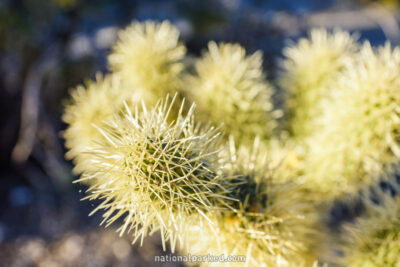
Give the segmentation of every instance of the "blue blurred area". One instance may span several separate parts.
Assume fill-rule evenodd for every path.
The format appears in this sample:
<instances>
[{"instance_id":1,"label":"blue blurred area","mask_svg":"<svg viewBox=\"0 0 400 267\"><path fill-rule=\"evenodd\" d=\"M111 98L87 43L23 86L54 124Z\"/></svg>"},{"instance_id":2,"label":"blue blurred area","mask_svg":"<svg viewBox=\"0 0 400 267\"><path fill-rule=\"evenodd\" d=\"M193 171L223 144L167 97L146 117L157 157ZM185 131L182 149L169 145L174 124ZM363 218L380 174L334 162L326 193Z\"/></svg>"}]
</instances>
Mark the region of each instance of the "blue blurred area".
<instances>
[{"instance_id":1,"label":"blue blurred area","mask_svg":"<svg viewBox=\"0 0 400 267\"><path fill-rule=\"evenodd\" d=\"M284 10L290 12L296 13L309 12L315 11L321 9L329 8L336 1L332 0L321 1L305 0L292 1L290 0L274 0L270 1L256 0L246 0L242 1L244 5L248 5L266 10L272 10L279 11Z\"/></svg>"}]
</instances>

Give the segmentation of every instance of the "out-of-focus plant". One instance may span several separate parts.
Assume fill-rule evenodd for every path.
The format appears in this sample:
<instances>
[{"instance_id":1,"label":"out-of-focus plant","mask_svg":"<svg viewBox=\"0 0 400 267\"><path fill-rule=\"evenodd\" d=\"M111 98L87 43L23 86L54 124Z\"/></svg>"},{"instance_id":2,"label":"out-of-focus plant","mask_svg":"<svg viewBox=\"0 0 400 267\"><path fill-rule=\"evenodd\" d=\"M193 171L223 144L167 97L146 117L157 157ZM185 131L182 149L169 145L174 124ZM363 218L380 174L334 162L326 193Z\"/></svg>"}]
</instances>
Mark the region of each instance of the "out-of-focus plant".
<instances>
[{"instance_id":1,"label":"out-of-focus plant","mask_svg":"<svg viewBox=\"0 0 400 267\"><path fill-rule=\"evenodd\" d=\"M187 89L192 101L197 104L197 116L199 120L212 122L216 125L222 125L222 129L229 135L233 135L237 143L251 144L256 136L266 140L270 138L276 125L276 119L279 111L274 110L273 104L271 98L274 91L271 85L265 80L266 78L262 70L262 53L258 51L251 55L247 56L244 48L237 44L217 44L211 41L208 46L208 50L195 64L195 74L188 78L189 85Z\"/></svg>"},{"instance_id":2,"label":"out-of-focus plant","mask_svg":"<svg viewBox=\"0 0 400 267\"><path fill-rule=\"evenodd\" d=\"M337 29L333 34L324 29L315 29L310 32L310 37L300 39L297 44L285 48L283 52L285 59L281 62L283 70L280 79L280 83L286 94L286 127L294 138L301 140L318 130L316 123L316 118L320 115L321 111L319 106L320 100L324 98L329 93L327 87L344 68L346 61L353 59L357 46L356 38L348 33Z\"/></svg>"},{"instance_id":3,"label":"out-of-focus plant","mask_svg":"<svg viewBox=\"0 0 400 267\"><path fill-rule=\"evenodd\" d=\"M315 263L315 256L311 251L316 235L315 229L316 215L312 205L307 200L304 191L300 190L301 185L280 179L272 167L267 154L259 152L259 142L255 141L253 150L241 145L237 150L234 143L230 142L228 153L230 159L227 168L233 176L241 177L247 182L242 184L231 193L231 197L238 199L232 210L224 212L220 217L213 217L215 228L205 225L193 225L187 230L188 245L187 252L198 255L214 254L219 255L246 255L246 262L232 262L229 266L242 266L246 264L250 266L310 266ZM209 263L203 263L202 266L215 266ZM215 263L216 267L221 263Z\"/></svg>"},{"instance_id":4,"label":"out-of-focus plant","mask_svg":"<svg viewBox=\"0 0 400 267\"><path fill-rule=\"evenodd\" d=\"M159 98L163 98L167 93L174 94L181 86L181 76L184 66L182 62L186 52L186 48L179 40L179 31L167 21L161 23L157 23L150 21L144 23L134 22L125 29L120 31L118 35L119 39L113 48L109 58L110 68L113 72L121 75L124 82L131 88L140 93L147 103L155 104Z\"/></svg>"},{"instance_id":5,"label":"out-of-focus plant","mask_svg":"<svg viewBox=\"0 0 400 267\"><path fill-rule=\"evenodd\" d=\"M363 192L363 202L365 206L365 214L352 223L344 224L338 249L343 252L343 256L340 260L344 266L354 267L369 266L373 267L382 266L400 266L400 260L398 256L400 252L400 232L399 228L400 220L400 197L398 194L398 181L395 173L390 173L388 180L380 183L385 183L384 187L365 190Z\"/></svg>"},{"instance_id":6,"label":"out-of-focus plant","mask_svg":"<svg viewBox=\"0 0 400 267\"><path fill-rule=\"evenodd\" d=\"M355 191L361 182L368 182L376 174L382 172L386 165L397 163L400 156L399 138L400 120L400 48L392 49L389 43L375 51L367 42L353 61L349 62L343 74L330 84L331 90L331 99L323 102L323 112L319 121L320 125L319 130L315 132L309 141L310 152L307 156L306 170L310 177L320 188L324 192L331 194Z\"/></svg>"},{"instance_id":7,"label":"out-of-focus plant","mask_svg":"<svg viewBox=\"0 0 400 267\"><path fill-rule=\"evenodd\" d=\"M69 126L64 133L66 141L65 145L69 150L66 154L66 158L74 160L75 165L74 172L79 173L91 167L91 154L87 152L96 142L103 137L101 133L96 127L102 127L106 120L110 119L115 112L123 107L123 103L138 103L140 98L136 93L122 87L120 77L115 74L110 74L104 77L98 73L95 81L87 81L85 86L81 85L71 91L71 99L66 105L63 119Z\"/></svg>"}]
</instances>

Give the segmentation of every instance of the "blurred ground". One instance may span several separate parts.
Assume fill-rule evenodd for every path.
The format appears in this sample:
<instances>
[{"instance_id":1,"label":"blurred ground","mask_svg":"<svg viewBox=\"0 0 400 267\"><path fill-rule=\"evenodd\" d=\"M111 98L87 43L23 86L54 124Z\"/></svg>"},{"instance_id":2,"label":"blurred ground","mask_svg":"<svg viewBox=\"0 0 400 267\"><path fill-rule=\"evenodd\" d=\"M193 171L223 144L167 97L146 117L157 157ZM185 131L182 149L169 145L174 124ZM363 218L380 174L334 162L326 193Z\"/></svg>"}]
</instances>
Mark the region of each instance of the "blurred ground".
<instances>
[{"instance_id":1,"label":"blurred ground","mask_svg":"<svg viewBox=\"0 0 400 267\"><path fill-rule=\"evenodd\" d=\"M60 132L66 127L60 120L63 109L62 103L68 96L68 89L77 85L87 78L93 78L95 73L107 71L106 56L116 37L117 29L126 25L133 20L153 19L158 20L169 19L179 28L191 54L198 55L210 40L242 43L250 52L260 49L264 51L265 67L270 79L275 79L282 47L289 42L304 36L311 27L341 28L354 32L359 32L361 39L367 39L376 45L384 43L386 38L396 45L400 44L398 1L388 0L382 5L372 1L312 0L220 0L132 1L90 0L86 1L70 0L0 0L0 262L0 266L156 266L153 255L160 255L162 251L158 237L146 240L142 249L138 244L131 246L129 234L120 239L111 228L107 230L98 226L101 220L101 214L90 217L86 216L95 204L80 200L84 195L85 187L72 184L71 163L64 159L64 147ZM335 217L341 218L343 212L338 208Z\"/></svg>"}]
</instances>

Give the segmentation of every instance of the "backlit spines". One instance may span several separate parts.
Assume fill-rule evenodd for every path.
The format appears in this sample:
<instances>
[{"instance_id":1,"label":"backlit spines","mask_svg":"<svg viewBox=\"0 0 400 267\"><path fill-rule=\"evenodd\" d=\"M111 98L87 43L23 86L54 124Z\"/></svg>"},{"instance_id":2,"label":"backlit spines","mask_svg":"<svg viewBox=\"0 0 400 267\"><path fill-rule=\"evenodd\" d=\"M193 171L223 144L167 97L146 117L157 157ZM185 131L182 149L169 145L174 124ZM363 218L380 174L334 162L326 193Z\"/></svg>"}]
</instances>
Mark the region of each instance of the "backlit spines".
<instances>
[{"instance_id":1,"label":"backlit spines","mask_svg":"<svg viewBox=\"0 0 400 267\"><path fill-rule=\"evenodd\" d=\"M299 40L297 44L288 47L283 50L285 58L282 62L283 70L280 77L280 83L286 94L286 99L285 103L287 111L286 117L287 123L286 127L289 131L291 136L301 141L312 133L319 130L314 120L320 115L320 100L329 94L329 85L343 69L347 61L352 60L358 49L358 45L355 37L346 32L338 30L331 33L324 29L315 29L311 30L309 38L303 38Z\"/></svg>"},{"instance_id":2,"label":"backlit spines","mask_svg":"<svg viewBox=\"0 0 400 267\"><path fill-rule=\"evenodd\" d=\"M80 85L71 92L71 100L67 103L63 117L63 121L68 124L68 128L64 131L64 136L68 150L66 157L73 160L75 164L74 172L79 173L91 166L90 161L91 156L87 152L95 142L103 137L94 125L102 126L105 120L109 119L117 110L123 107L123 102L133 104L140 101L140 96L126 88L121 84L120 76L113 74L105 75L97 74L95 81L87 81L84 85Z\"/></svg>"},{"instance_id":3,"label":"backlit spines","mask_svg":"<svg viewBox=\"0 0 400 267\"><path fill-rule=\"evenodd\" d=\"M349 223L344 226L341 238L338 248L343 253L343 257L338 260L345 266L354 267L369 266L373 267L384 266L400 266L400 260L398 256L400 252L400 232L399 228L400 220L400 202L398 182L395 177L397 173L391 173L386 184L390 185L391 190L385 190L387 187L374 188L373 192L371 189L363 191L363 202L365 209L365 214L356 219L354 223Z\"/></svg>"},{"instance_id":4,"label":"backlit spines","mask_svg":"<svg viewBox=\"0 0 400 267\"><path fill-rule=\"evenodd\" d=\"M207 221L206 212L223 210L226 206L225 201L235 201L227 195L232 190L229 178L221 175L219 168L220 162L219 158L218 133L212 128L201 129L195 125L192 115L193 107L189 110L187 117L183 117L180 112L176 121L169 123L168 116L174 101L165 101L148 110L144 105L141 112L132 112L128 107L115 116L102 126L98 127L98 131L104 136L103 142L96 144L88 153L93 154L91 163L95 171L84 172L79 181L95 179L88 191L88 199L102 199L103 201L95 210L104 209L104 222L108 225L120 217L124 217L124 224L120 229L121 234L128 230L133 231L135 239L142 238L154 231L160 230L164 241L170 240L173 249L177 240L182 240L183 227L192 214L197 214Z\"/></svg>"},{"instance_id":5,"label":"backlit spines","mask_svg":"<svg viewBox=\"0 0 400 267\"><path fill-rule=\"evenodd\" d=\"M273 93L272 87L266 80L265 75L262 70L262 53L259 51L247 56L245 49L238 44L220 43L210 42L208 46L208 51L195 63L195 74L188 78L189 84L188 93L191 97L192 101L198 105L198 119L205 121L210 121L216 125L222 124L222 128L227 135L232 135L238 143L251 144L256 136L266 139L270 138L276 125L275 120L279 112L273 112L273 106L271 98Z\"/></svg>"},{"instance_id":6,"label":"backlit spines","mask_svg":"<svg viewBox=\"0 0 400 267\"><path fill-rule=\"evenodd\" d=\"M320 127L308 141L310 149L306 167L311 179L317 182L323 192L337 193L356 190L360 182L369 182L377 173L381 173L385 166L398 162L400 154L399 132L400 124L400 48L393 48L388 44L376 50L366 43L355 60L347 65L343 74L332 83L332 100L325 102L323 112L320 118Z\"/></svg>"},{"instance_id":7,"label":"backlit spines","mask_svg":"<svg viewBox=\"0 0 400 267\"><path fill-rule=\"evenodd\" d=\"M297 185L281 180L274 175L274 170L270 169L267 157L262 153L256 151L257 143L255 143L253 153L244 147L236 149L234 144L230 145L231 165L227 167L234 177L242 177L245 181L233 191L231 196L239 200L232 205L230 210L225 211L218 216L209 216L215 223L213 228L206 225L193 225L187 229L188 245L186 251L192 254L202 254L245 256L247 262L228 262L223 266L241 266L245 265L252 266L311 266L316 260L315 255L309 251L315 239L315 232L313 228L316 218L316 214ZM203 263L203 266L214 266L213 263ZM216 267L221 263L215 263Z\"/></svg>"},{"instance_id":8,"label":"backlit spines","mask_svg":"<svg viewBox=\"0 0 400 267\"><path fill-rule=\"evenodd\" d=\"M142 23L134 22L125 29L119 32L119 38L112 50L112 52L108 58L111 70L116 73L119 73L128 85L136 90L141 92L146 103L153 105L157 102L159 98L163 98L168 94L174 95L179 89L181 85L181 76L184 66L182 62L186 52L186 48L179 40L179 30L167 21L161 23L157 23L152 21L147 21Z\"/></svg>"}]
</instances>

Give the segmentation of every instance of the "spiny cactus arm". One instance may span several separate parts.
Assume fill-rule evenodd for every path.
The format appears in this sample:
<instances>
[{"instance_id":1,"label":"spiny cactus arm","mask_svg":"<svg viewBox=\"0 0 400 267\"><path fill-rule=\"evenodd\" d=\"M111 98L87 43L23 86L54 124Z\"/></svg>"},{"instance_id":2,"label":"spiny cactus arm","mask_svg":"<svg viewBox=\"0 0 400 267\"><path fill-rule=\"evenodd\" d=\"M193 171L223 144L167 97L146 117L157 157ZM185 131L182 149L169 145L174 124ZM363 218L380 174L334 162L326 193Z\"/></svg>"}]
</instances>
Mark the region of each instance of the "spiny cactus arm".
<instances>
[{"instance_id":1,"label":"spiny cactus arm","mask_svg":"<svg viewBox=\"0 0 400 267\"><path fill-rule=\"evenodd\" d=\"M187 78L189 91L187 95L191 96L191 100L197 104L197 116L199 120L210 121L215 125L223 124L222 129L229 135L233 135L237 141L246 144L250 144L257 135L266 140L271 137L273 130L276 125L275 119L279 116L279 111L274 111L271 98L273 93L273 87L265 80L265 75L262 70L262 53L259 51L250 55L246 55L245 49L238 44L220 43L210 42L208 46L208 51L195 63L195 75L192 75Z\"/></svg>"},{"instance_id":2,"label":"spiny cactus arm","mask_svg":"<svg viewBox=\"0 0 400 267\"><path fill-rule=\"evenodd\" d=\"M369 183L388 165L398 162L400 154L399 132L400 126L400 48L392 49L389 43L375 51L369 44L365 43L356 59L347 65L345 70L331 86L336 89L332 92L332 100L324 102L324 108L320 120L320 129L310 138L309 143L310 150L306 165L310 178L323 192L331 193L354 192L360 182Z\"/></svg>"},{"instance_id":3,"label":"spiny cactus arm","mask_svg":"<svg viewBox=\"0 0 400 267\"><path fill-rule=\"evenodd\" d=\"M105 120L111 117L114 112L122 107L124 101L130 103L135 103L139 101L139 97L136 93L132 93L121 85L121 80L119 75L113 74L105 75L97 74L95 81L87 81L84 85L80 85L71 92L71 99L66 105L62 120L69 125L63 134L65 140L65 144L68 150L66 157L73 160L75 164L74 172L79 173L90 167L90 155L86 153L89 147L91 147L96 140L103 137L100 133L93 125L101 126Z\"/></svg>"},{"instance_id":4,"label":"spiny cactus arm","mask_svg":"<svg viewBox=\"0 0 400 267\"><path fill-rule=\"evenodd\" d=\"M166 20L159 24L150 20L142 23L134 22L125 29L120 31L118 35L119 39L113 47L112 52L108 58L111 70L121 75L123 80L130 86L141 92L146 102L146 103L154 105L159 99L164 97L168 94L174 94L181 87L181 74L184 68L183 61L186 52L186 48L179 40L179 30Z\"/></svg>"},{"instance_id":5,"label":"spiny cactus arm","mask_svg":"<svg viewBox=\"0 0 400 267\"><path fill-rule=\"evenodd\" d=\"M357 51L358 47L355 36L343 31L337 30L332 33L328 33L326 29L314 29L310 31L309 38L302 38L295 44L284 49L283 53L285 57L281 62L282 70L279 80L280 84L285 91L286 97L285 101L287 126L286 126L293 137L302 140L318 129L314 119L320 115L320 99L325 97L329 92L327 87L332 81L342 70L347 61L351 60Z\"/></svg>"},{"instance_id":6,"label":"spiny cactus arm","mask_svg":"<svg viewBox=\"0 0 400 267\"><path fill-rule=\"evenodd\" d=\"M109 225L119 218L124 218L124 224L119 230L121 234L127 231L133 231L134 240L141 239L157 230L161 231L164 248L165 242L169 240L173 251L177 241L182 242L184 229L191 222L193 215L198 215L205 222L212 223L205 213L212 212L219 212L228 207L228 203L236 201L228 195L233 189L235 185L227 176L221 174L220 165L218 138L219 134L214 128L197 128L192 117L194 110L192 105L186 117L180 113L175 122L168 122L168 115L175 100L170 101L159 102L154 108L147 110L144 104L142 110L132 113L129 108L115 115L108 123L98 127L104 138L88 151L92 156L91 169L83 173L78 182L93 179L90 186L87 199L99 199L103 201L93 212L104 210L104 224Z\"/></svg>"},{"instance_id":7,"label":"spiny cactus arm","mask_svg":"<svg viewBox=\"0 0 400 267\"><path fill-rule=\"evenodd\" d=\"M317 258L309 251L317 233L313 228L316 221L316 215L311 205L306 201L302 192L295 184L281 181L274 176L274 171L269 168L267 157L263 154L249 151L246 147L241 146L237 149L235 144L231 143L228 153L231 159L230 163L225 167L230 175L238 177L245 177L247 182L242 184L230 195L240 201L231 205L231 210L227 210L216 216L210 216L216 226L212 229L205 225L194 225L188 228L186 236L188 243L185 252L203 255L209 254L216 255L239 255L246 256L246 263L240 262L229 262L227 266L289 266L311 266ZM215 266L211 263L203 263L203 266ZM254 148L258 146L256 141Z\"/></svg>"},{"instance_id":8,"label":"spiny cactus arm","mask_svg":"<svg viewBox=\"0 0 400 267\"><path fill-rule=\"evenodd\" d=\"M400 252L400 232L399 228L400 220L400 207L399 186L397 177L398 169L397 173L390 171L387 176L390 177L385 183L393 189L388 191L386 187L374 187L373 191L369 188L363 191L363 201L365 208L365 214L360 217L353 223L349 223L343 226L342 241L337 248L342 251L344 256L339 260L343 265L351 267L372 266L370 267L387 266L399 266L400 260L398 256Z\"/></svg>"}]
</instances>

